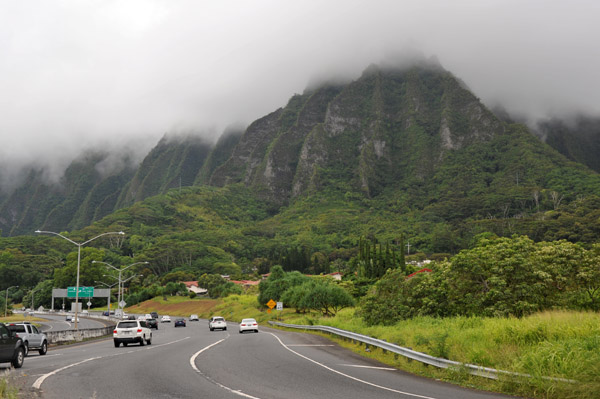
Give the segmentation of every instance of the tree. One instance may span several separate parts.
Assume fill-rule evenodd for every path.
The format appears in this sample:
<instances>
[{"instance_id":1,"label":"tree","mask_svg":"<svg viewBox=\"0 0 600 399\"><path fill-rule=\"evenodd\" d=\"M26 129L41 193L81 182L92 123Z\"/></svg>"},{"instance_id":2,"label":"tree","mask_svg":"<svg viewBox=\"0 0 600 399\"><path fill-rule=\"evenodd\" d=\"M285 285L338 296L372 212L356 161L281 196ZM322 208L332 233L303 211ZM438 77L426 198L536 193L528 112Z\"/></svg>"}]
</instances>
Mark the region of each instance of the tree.
<instances>
[{"instance_id":1,"label":"tree","mask_svg":"<svg viewBox=\"0 0 600 399\"><path fill-rule=\"evenodd\" d=\"M296 271L286 273L281 266L276 265L272 267L269 277L265 280L261 281L259 285L259 293L258 300L259 304L264 306L270 299L278 301L286 290L294 286L299 285L309 280L309 278Z\"/></svg>"},{"instance_id":2,"label":"tree","mask_svg":"<svg viewBox=\"0 0 600 399\"><path fill-rule=\"evenodd\" d=\"M600 311L600 244L594 244L590 250L586 252L585 257L578 270L576 276L576 280L580 291L584 293L583 307L596 311Z\"/></svg>"},{"instance_id":3,"label":"tree","mask_svg":"<svg viewBox=\"0 0 600 399\"><path fill-rule=\"evenodd\" d=\"M107 274L107 267L100 263L91 263L94 260L104 259L104 251L91 247L85 247L81 249L80 272L79 286L94 286L96 280L103 280L103 274ZM54 283L56 287L64 288L76 285L77 267L77 251L67 254L67 259L66 266L54 270Z\"/></svg>"}]
</instances>

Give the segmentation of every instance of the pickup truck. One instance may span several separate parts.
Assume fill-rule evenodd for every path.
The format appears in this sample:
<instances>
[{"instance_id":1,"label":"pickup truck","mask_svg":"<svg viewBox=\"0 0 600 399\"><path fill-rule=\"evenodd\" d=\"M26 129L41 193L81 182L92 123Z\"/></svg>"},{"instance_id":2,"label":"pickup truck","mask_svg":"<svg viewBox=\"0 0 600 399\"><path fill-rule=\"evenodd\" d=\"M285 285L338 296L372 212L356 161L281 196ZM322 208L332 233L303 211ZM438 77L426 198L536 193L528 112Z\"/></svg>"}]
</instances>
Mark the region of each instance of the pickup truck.
<instances>
[{"instance_id":1,"label":"pickup truck","mask_svg":"<svg viewBox=\"0 0 600 399\"><path fill-rule=\"evenodd\" d=\"M27 322L23 322L19 323L9 323L7 326L9 330L18 337L22 339L25 356L29 355L29 350L32 349L38 350L40 355L44 355L47 353L48 345L48 340L45 334L37 329L37 327Z\"/></svg>"},{"instance_id":2,"label":"pickup truck","mask_svg":"<svg viewBox=\"0 0 600 399\"><path fill-rule=\"evenodd\" d=\"M24 362L25 353L22 339L11 332L4 323L0 323L0 363L10 362L14 368L21 368Z\"/></svg>"}]
</instances>

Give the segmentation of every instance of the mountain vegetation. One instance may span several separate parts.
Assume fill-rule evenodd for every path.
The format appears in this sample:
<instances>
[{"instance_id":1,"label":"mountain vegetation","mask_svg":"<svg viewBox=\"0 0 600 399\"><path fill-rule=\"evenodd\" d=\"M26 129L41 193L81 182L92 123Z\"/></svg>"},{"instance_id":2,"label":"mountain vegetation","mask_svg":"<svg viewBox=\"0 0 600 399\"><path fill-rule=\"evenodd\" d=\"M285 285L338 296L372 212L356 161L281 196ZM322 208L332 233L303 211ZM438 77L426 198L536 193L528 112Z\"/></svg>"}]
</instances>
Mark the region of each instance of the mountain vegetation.
<instances>
[{"instance_id":1,"label":"mountain vegetation","mask_svg":"<svg viewBox=\"0 0 600 399\"><path fill-rule=\"evenodd\" d=\"M242 132L233 128L213 146L196 137L164 137L138 167L111 173L99 167L107 155L93 153L70 166L59 189L44 183L42 171L32 171L27 184L6 198L0 209L0 224L4 238L0 238L0 289L19 284L11 293L15 300L21 299L36 285L51 278L62 286L74 283L74 245L54 236L30 236L35 228L60 232L79 243L107 231L126 231L125 238L101 238L82 250L82 285L94 285L106 271L92 260L103 261L118 266L143 261L150 262L131 269L130 293L148 291L133 301L159 292L158 288L183 276L197 279L205 275L256 276L280 264L285 272L320 275L339 270L349 276L344 289L360 302L378 279L383 286L388 275L400 279L417 269L410 265L426 258L439 260L433 273L408 280L415 282L440 275L439 269L449 269L467 255L462 250L477 250L482 236L527 242L528 256L537 256L535 245L552 246L555 241L593 252L600 232L600 177L596 171L569 159L536 137L524 125L504 122L487 109L458 79L438 65L418 64L409 68L370 67L356 80L346 84L326 84L292 96L287 105L255 121ZM486 308L490 293L472 293L470 298L487 314L522 314L548 306L593 307L598 295L595 290L585 303L582 282L573 277L578 299L561 297L544 305L527 299L522 307ZM309 282L291 296L300 305L303 293L322 288ZM36 289L35 303L50 305L48 298ZM439 315L455 313L452 306L427 311ZM406 317L416 310L401 309L396 317ZM550 273L531 267L522 273ZM224 286L212 292L226 294L231 290Z\"/></svg>"}]
</instances>

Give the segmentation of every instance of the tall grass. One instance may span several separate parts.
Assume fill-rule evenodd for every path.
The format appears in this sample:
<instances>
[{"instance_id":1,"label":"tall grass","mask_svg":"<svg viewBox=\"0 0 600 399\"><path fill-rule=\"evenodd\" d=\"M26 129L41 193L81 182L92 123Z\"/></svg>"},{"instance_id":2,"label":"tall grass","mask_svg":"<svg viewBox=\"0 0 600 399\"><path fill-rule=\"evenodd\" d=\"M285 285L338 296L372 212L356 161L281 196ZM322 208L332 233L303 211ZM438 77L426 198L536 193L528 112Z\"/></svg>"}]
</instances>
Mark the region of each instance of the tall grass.
<instances>
[{"instance_id":1,"label":"tall grass","mask_svg":"<svg viewBox=\"0 0 600 399\"><path fill-rule=\"evenodd\" d=\"M542 398L600 398L600 315L593 312L549 311L522 318L495 318L467 317L439 318L423 317L399 322L393 326L365 326L351 308L341 312L334 318L324 318L309 321L313 324L322 324L349 330L399 344L438 357L504 370L527 374L533 377L517 382L510 378L500 382L498 388L513 393ZM578 382L566 382L555 379L567 379Z\"/></svg>"},{"instance_id":2,"label":"tall grass","mask_svg":"<svg viewBox=\"0 0 600 399\"><path fill-rule=\"evenodd\" d=\"M18 396L18 389L10 385L6 377L1 375L0 380L0 398L5 399L16 399Z\"/></svg>"}]
</instances>

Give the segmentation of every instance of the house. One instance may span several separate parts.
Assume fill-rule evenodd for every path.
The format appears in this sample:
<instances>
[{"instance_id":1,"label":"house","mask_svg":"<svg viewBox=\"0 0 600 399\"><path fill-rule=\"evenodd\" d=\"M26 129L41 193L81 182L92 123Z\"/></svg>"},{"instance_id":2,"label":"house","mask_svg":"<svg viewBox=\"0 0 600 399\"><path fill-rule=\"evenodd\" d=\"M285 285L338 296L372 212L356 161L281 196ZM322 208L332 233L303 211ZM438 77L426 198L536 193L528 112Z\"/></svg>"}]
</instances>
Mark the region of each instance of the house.
<instances>
[{"instance_id":1,"label":"house","mask_svg":"<svg viewBox=\"0 0 600 399\"><path fill-rule=\"evenodd\" d=\"M340 281L342 280L342 273L338 272L336 272L332 273L326 274L326 276L330 276L331 277L335 280Z\"/></svg>"},{"instance_id":2,"label":"house","mask_svg":"<svg viewBox=\"0 0 600 399\"><path fill-rule=\"evenodd\" d=\"M198 295L203 295L207 294L207 289L199 287L198 285L198 281L186 281L182 282L186 287L189 292L194 292Z\"/></svg>"},{"instance_id":3,"label":"house","mask_svg":"<svg viewBox=\"0 0 600 399\"><path fill-rule=\"evenodd\" d=\"M253 281L255 280L241 280L237 281L235 280L231 280L231 282L237 285L241 285L244 288L248 288L254 286L258 286L260 282L259 280Z\"/></svg>"}]
</instances>

